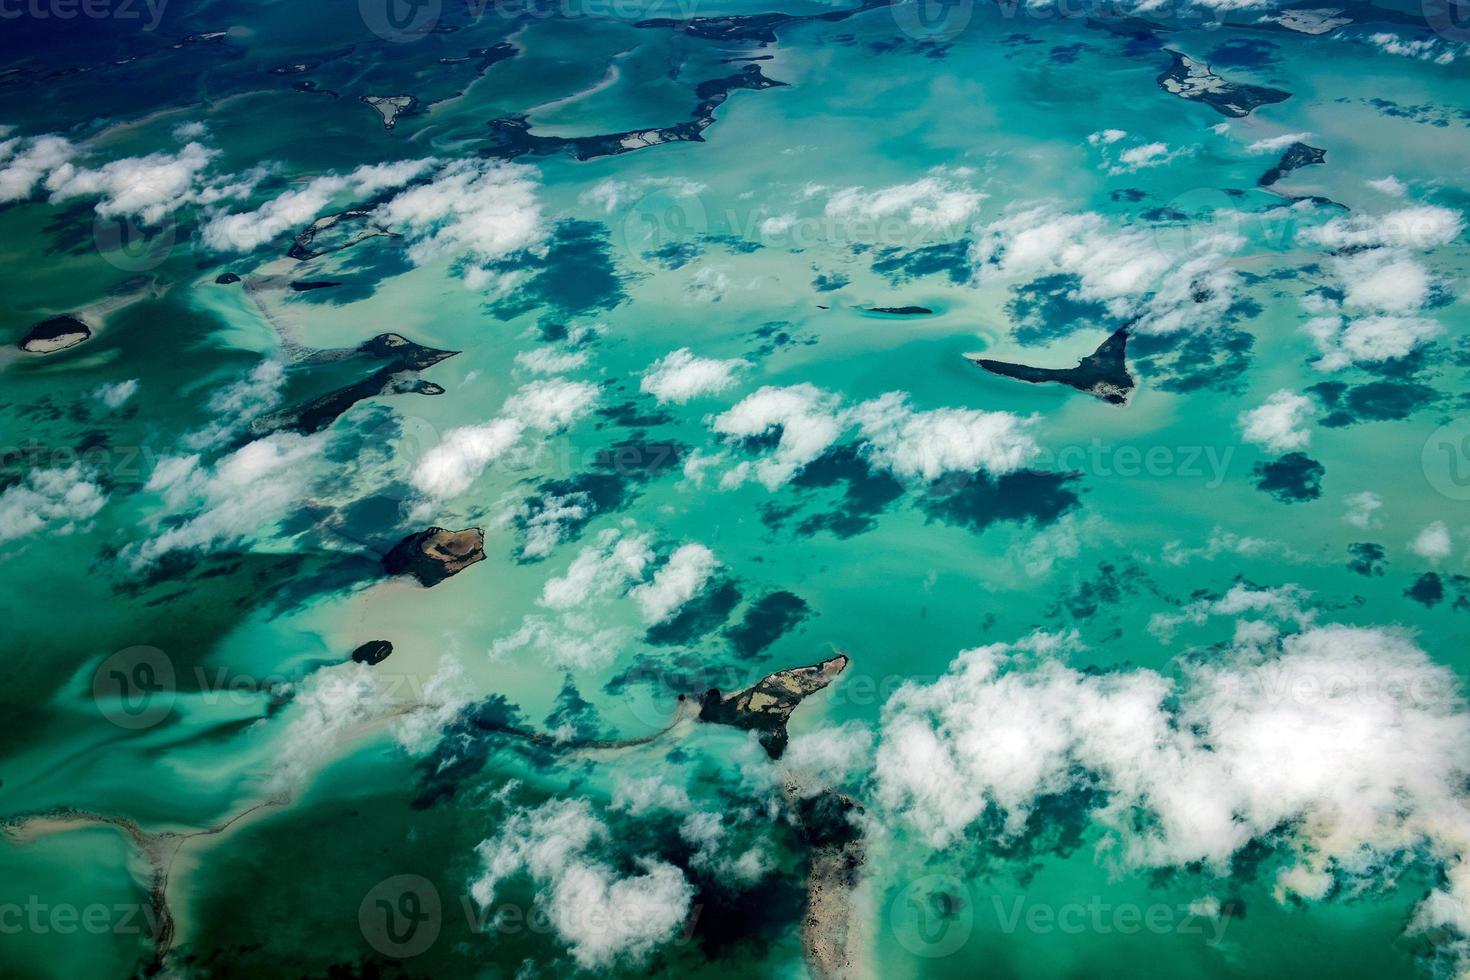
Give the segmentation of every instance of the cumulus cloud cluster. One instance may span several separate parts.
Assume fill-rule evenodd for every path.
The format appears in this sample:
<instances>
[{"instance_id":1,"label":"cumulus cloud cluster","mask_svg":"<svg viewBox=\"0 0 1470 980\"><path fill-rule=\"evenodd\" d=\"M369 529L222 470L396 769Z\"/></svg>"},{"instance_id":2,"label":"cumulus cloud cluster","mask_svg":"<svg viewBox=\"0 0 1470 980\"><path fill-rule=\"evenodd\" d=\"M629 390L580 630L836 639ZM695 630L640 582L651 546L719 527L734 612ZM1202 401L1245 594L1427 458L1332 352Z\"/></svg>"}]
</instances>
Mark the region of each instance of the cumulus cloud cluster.
<instances>
[{"instance_id":1,"label":"cumulus cloud cluster","mask_svg":"<svg viewBox=\"0 0 1470 980\"><path fill-rule=\"evenodd\" d=\"M1301 230L1297 240L1336 252L1329 264L1339 284L1340 297L1312 294L1304 300L1308 311L1316 314L1304 327L1323 355L1315 363L1320 370L1334 371L1359 362L1377 362L1403 358L1444 331L1441 323L1423 314L1444 284L1437 282L1413 252L1426 252L1457 240L1464 227L1462 215L1450 209L1429 205L1413 205L1379 215L1355 214Z\"/></svg>"},{"instance_id":2,"label":"cumulus cloud cluster","mask_svg":"<svg viewBox=\"0 0 1470 980\"><path fill-rule=\"evenodd\" d=\"M312 481L312 463L325 447L325 435L303 436L291 433L277 433L244 445L210 466L199 454L162 457L144 489L162 496L165 510L153 516L154 532L145 540L128 545L121 554L134 569L146 567L165 555L178 550L200 550L243 542L280 524L307 496Z\"/></svg>"},{"instance_id":3,"label":"cumulus cloud cluster","mask_svg":"<svg viewBox=\"0 0 1470 980\"><path fill-rule=\"evenodd\" d=\"M1377 32L1367 36L1367 42L1385 53L1445 65L1454 62L1457 54L1456 48L1441 42L1438 38L1404 39L1396 34L1388 32Z\"/></svg>"},{"instance_id":4,"label":"cumulus cloud cluster","mask_svg":"<svg viewBox=\"0 0 1470 980\"><path fill-rule=\"evenodd\" d=\"M987 195L973 188L974 170L962 167L936 167L917 180L875 188L856 186L834 188L809 183L800 194L805 201L825 198L821 217L803 217L793 210L767 216L760 223L759 232L768 239L788 237L797 245L824 239L882 241L892 244L912 244L915 240L939 238L958 239L967 233Z\"/></svg>"},{"instance_id":5,"label":"cumulus cloud cluster","mask_svg":"<svg viewBox=\"0 0 1470 980\"><path fill-rule=\"evenodd\" d=\"M1081 787L1101 790L1092 816L1106 832L1102 851L1127 868L1197 865L1227 875L1230 859L1253 841L1279 845L1286 861L1275 882L1279 898L1323 899L1341 882L1376 884L1387 866L1426 854L1443 868L1445 879L1418 908L1417 927L1443 925L1470 934L1470 820L1466 778L1470 775L1470 717L1453 672L1431 660L1408 635L1397 630L1314 625L1284 635L1263 620L1241 621L1232 644L1215 656L1178 665L1178 679L1145 669L1098 673L1078 670L1064 660L1075 638L1039 635L1017 644L994 644L963 652L940 681L902 687L885 707L875 773L880 800L937 847L945 847L991 813L1002 837L1018 835L1043 798Z\"/></svg>"},{"instance_id":6,"label":"cumulus cloud cluster","mask_svg":"<svg viewBox=\"0 0 1470 980\"><path fill-rule=\"evenodd\" d=\"M369 733L376 724L388 723L393 737L404 750L416 755L429 751L439 740L443 731L473 699L458 661L446 655L432 675L420 685L406 685L387 681L382 673L363 663L348 663L319 670L310 675L294 693L291 710L292 717L273 759L269 786L274 793L285 796L297 790L351 738Z\"/></svg>"},{"instance_id":7,"label":"cumulus cloud cluster","mask_svg":"<svg viewBox=\"0 0 1470 980\"><path fill-rule=\"evenodd\" d=\"M467 265L467 282L474 286L489 277L485 266L516 254L543 247L548 233L536 196L536 170L528 166L491 160L458 160L443 166L430 181L402 192L377 209L373 217L408 238L410 259L418 265L445 259Z\"/></svg>"},{"instance_id":8,"label":"cumulus cloud cluster","mask_svg":"<svg viewBox=\"0 0 1470 980\"><path fill-rule=\"evenodd\" d=\"M78 462L64 468L35 469L28 472L23 480L6 488L0 495L0 544L44 531L55 534L70 534L84 529L106 502L106 495L97 482L97 474Z\"/></svg>"},{"instance_id":9,"label":"cumulus cloud cluster","mask_svg":"<svg viewBox=\"0 0 1470 980\"><path fill-rule=\"evenodd\" d=\"M997 276L1012 278L1063 275L1077 279L1072 299L1102 304L1112 318L1132 322L1136 331L1165 334L1185 330L1205 330L1219 324L1234 301L1241 279L1227 263L1229 255L1244 243L1236 236L1211 235L1180 254L1165 252L1148 232L1130 228L1116 229L1098 213L1066 213L1045 205L1013 212L984 227L972 246L970 257L981 280Z\"/></svg>"},{"instance_id":10,"label":"cumulus cloud cluster","mask_svg":"<svg viewBox=\"0 0 1470 980\"><path fill-rule=\"evenodd\" d=\"M764 386L710 421L714 432L734 442L777 435L774 447L759 459L738 462L722 476L722 486L730 487L752 478L773 490L788 482L855 426L863 453L871 465L906 478L931 482L950 472L973 472L979 469L998 475L1017 470L1040 452L1030 432L1031 421L1006 412L947 408L928 411L914 410L904 393L892 392L854 406L845 406L840 396L807 383L784 387ZM718 460L695 459L690 476Z\"/></svg>"},{"instance_id":11,"label":"cumulus cloud cluster","mask_svg":"<svg viewBox=\"0 0 1470 980\"><path fill-rule=\"evenodd\" d=\"M689 601L703 590L720 564L710 549L696 542L679 547L655 574L652 580L633 589L629 594L637 603L646 622L653 624L665 622Z\"/></svg>"},{"instance_id":12,"label":"cumulus cloud cluster","mask_svg":"<svg viewBox=\"0 0 1470 980\"><path fill-rule=\"evenodd\" d=\"M1139 143L1115 153L1113 147L1129 135L1126 131L1118 129L1106 129L1089 134L1088 143L1101 151L1104 170L1115 175L1134 172L1166 164L1176 158L1193 152L1192 148L1173 150L1164 142Z\"/></svg>"},{"instance_id":13,"label":"cumulus cloud cluster","mask_svg":"<svg viewBox=\"0 0 1470 980\"><path fill-rule=\"evenodd\" d=\"M1307 426L1316 409L1311 399L1284 389L1273 393L1262 406L1240 413L1239 423L1244 441L1262 445L1271 452L1280 453L1304 449L1310 444L1311 430Z\"/></svg>"},{"instance_id":14,"label":"cumulus cloud cluster","mask_svg":"<svg viewBox=\"0 0 1470 980\"><path fill-rule=\"evenodd\" d=\"M890 219L898 219L918 229L933 232L963 233L972 217L977 213L986 195L971 188L967 182L974 173L966 168L937 168L919 180L870 190L859 187L848 187L832 192L825 206L826 217L842 222L874 224Z\"/></svg>"},{"instance_id":15,"label":"cumulus cloud cluster","mask_svg":"<svg viewBox=\"0 0 1470 980\"><path fill-rule=\"evenodd\" d=\"M722 564L708 547L693 542L680 545L660 564L651 534L629 527L603 529L593 543L581 549L561 575L548 578L536 602L548 613L527 615L514 632L493 642L489 653L496 658L526 648L538 649L553 665L569 668L586 668L607 664L635 635L627 614L635 610L643 623L650 626L665 622L705 591Z\"/></svg>"},{"instance_id":16,"label":"cumulus cloud cluster","mask_svg":"<svg viewBox=\"0 0 1470 980\"><path fill-rule=\"evenodd\" d=\"M14 137L0 142L0 202L27 200L43 190L53 204L79 198L98 198L95 210L99 216L135 218L146 225L158 224L179 207L189 205L205 206L249 194L265 173L258 169L236 179L206 173L220 152L191 141L175 152L157 152L139 157L122 158L93 167L84 162L91 152L60 136L48 135L31 138Z\"/></svg>"},{"instance_id":17,"label":"cumulus cloud cluster","mask_svg":"<svg viewBox=\"0 0 1470 980\"><path fill-rule=\"evenodd\" d=\"M599 397L599 388L591 383L548 378L526 384L506 399L501 416L484 423L458 427L445 433L440 442L423 455L411 477L414 488L431 501L450 499L467 491L490 464L522 445L522 437L529 432L552 433L569 427L589 413Z\"/></svg>"},{"instance_id":18,"label":"cumulus cloud cluster","mask_svg":"<svg viewBox=\"0 0 1470 980\"><path fill-rule=\"evenodd\" d=\"M483 870L471 887L471 896L483 909L492 909L503 883L519 874L527 876L536 890L536 903L579 967L590 970L605 968L619 962L638 963L678 933L688 917L695 889L680 869L662 860L638 858L631 873L620 871L608 849L612 833L586 800L552 800L533 809L516 810L503 822L496 835L482 842L477 849Z\"/></svg>"},{"instance_id":19,"label":"cumulus cloud cluster","mask_svg":"<svg viewBox=\"0 0 1470 980\"><path fill-rule=\"evenodd\" d=\"M402 185L418 177L433 164L433 160L413 160L390 164L364 165L345 175L330 174L319 176L279 195L251 211L214 214L201 228L201 237L206 247L219 252L248 252L284 235L297 233L326 211L333 202L347 195L357 197L370 196Z\"/></svg>"},{"instance_id":20,"label":"cumulus cloud cluster","mask_svg":"<svg viewBox=\"0 0 1470 980\"><path fill-rule=\"evenodd\" d=\"M684 404L696 398L726 391L736 383L738 373L750 365L739 358L724 360L698 357L688 348L680 348L653 363L643 375L640 384L641 390L651 395L660 403Z\"/></svg>"}]
</instances>

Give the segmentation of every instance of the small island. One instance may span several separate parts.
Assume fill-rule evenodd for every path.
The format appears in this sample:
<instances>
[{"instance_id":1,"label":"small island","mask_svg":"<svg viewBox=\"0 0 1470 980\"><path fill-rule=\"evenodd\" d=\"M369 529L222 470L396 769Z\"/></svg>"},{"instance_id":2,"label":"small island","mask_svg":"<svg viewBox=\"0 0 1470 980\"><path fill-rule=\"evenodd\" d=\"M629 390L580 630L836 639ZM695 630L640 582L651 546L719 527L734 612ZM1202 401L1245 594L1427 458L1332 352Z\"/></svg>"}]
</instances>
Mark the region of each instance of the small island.
<instances>
[{"instance_id":1,"label":"small island","mask_svg":"<svg viewBox=\"0 0 1470 980\"><path fill-rule=\"evenodd\" d=\"M413 95L398 95L396 96L361 96L360 101L377 111L380 115L385 130L392 131L399 117L417 113L418 101Z\"/></svg>"},{"instance_id":2,"label":"small island","mask_svg":"<svg viewBox=\"0 0 1470 980\"><path fill-rule=\"evenodd\" d=\"M29 353L48 354L74 347L90 339L93 330L75 315L62 315L50 318L34 325L18 344L20 349Z\"/></svg>"},{"instance_id":3,"label":"small island","mask_svg":"<svg viewBox=\"0 0 1470 980\"><path fill-rule=\"evenodd\" d=\"M1136 385L1126 365L1126 345L1130 330L1125 326L1112 334L1091 354L1081 360L1075 367L1062 369L1038 367L984 358L977 354L963 355L985 371L1031 383L1060 383L1097 397L1110 404L1124 405Z\"/></svg>"},{"instance_id":4,"label":"small island","mask_svg":"<svg viewBox=\"0 0 1470 980\"><path fill-rule=\"evenodd\" d=\"M1258 179L1258 186L1269 187L1293 172L1304 167L1323 164L1326 158L1326 150L1298 141L1292 143L1283 154L1278 163Z\"/></svg>"},{"instance_id":5,"label":"small island","mask_svg":"<svg viewBox=\"0 0 1470 980\"><path fill-rule=\"evenodd\" d=\"M393 646L390 641L382 640L373 640L365 643L356 648L351 655L351 660L355 663L363 663L373 667L385 660L393 653Z\"/></svg>"},{"instance_id":6,"label":"small island","mask_svg":"<svg viewBox=\"0 0 1470 980\"><path fill-rule=\"evenodd\" d=\"M699 719L704 722L728 725L757 732L759 741L771 758L780 758L788 741L786 725L792 713L804 699L829 685L848 665L849 659L844 653L817 664L784 670L768 675L749 688L726 697L717 689L710 689L701 698Z\"/></svg>"},{"instance_id":7,"label":"small island","mask_svg":"<svg viewBox=\"0 0 1470 980\"><path fill-rule=\"evenodd\" d=\"M1259 106L1282 102L1291 97L1291 93L1269 87L1231 82L1213 72L1208 66L1172 49L1166 49L1173 58L1173 64L1157 78L1157 84L1165 91L1183 98L1204 103L1226 116L1243 117Z\"/></svg>"},{"instance_id":8,"label":"small island","mask_svg":"<svg viewBox=\"0 0 1470 980\"><path fill-rule=\"evenodd\" d=\"M433 527L404 537L382 560L383 568L391 575L411 575L426 587L434 586L486 557L483 549L484 535L482 529L476 528L454 531L438 527Z\"/></svg>"}]
</instances>

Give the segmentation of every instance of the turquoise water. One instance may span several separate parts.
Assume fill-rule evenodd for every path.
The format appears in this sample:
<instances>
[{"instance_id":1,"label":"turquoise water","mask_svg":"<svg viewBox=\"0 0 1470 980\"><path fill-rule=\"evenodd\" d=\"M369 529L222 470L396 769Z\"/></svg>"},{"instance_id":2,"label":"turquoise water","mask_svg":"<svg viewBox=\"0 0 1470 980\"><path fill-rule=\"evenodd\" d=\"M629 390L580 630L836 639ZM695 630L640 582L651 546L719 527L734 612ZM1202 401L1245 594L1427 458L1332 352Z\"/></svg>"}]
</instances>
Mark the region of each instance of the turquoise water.
<instances>
[{"instance_id":1,"label":"turquoise water","mask_svg":"<svg viewBox=\"0 0 1470 980\"><path fill-rule=\"evenodd\" d=\"M1254 8L1215 25L1183 11L1146 12L1153 25L961 4L927 27L908 9L739 4L485 13L431 4L437 34L395 35L369 3L169 5L155 31L124 17L8 21L3 189L37 136L62 134L91 183L67 198L59 162L0 207L6 339L0 400L0 609L12 640L0 725L0 972L7 976L550 976L581 970L612 975L821 976L802 945L811 847L786 784L855 801L865 859L847 896L846 976L1462 975L1465 922L1414 926L1427 895L1448 895L1466 849L1464 699L1470 607L1466 424L1464 39L1373 7L1321 36L1275 28ZM1190 745L1176 773L1159 750L1083 726L1051 757L1039 713L1001 744L1003 679L961 687L960 650L1076 632L1058 651L1013 654L1001 677L1040 678L1064 663L1100 685L1159 680L1157 745ZM788 755L773 764L747 732L674 718L679 699L825 659L836 648L852 658L843 676L792 714ZM439 385L442 395L374 389L315 432L270 432L279 413L369 376L385 362L344 353L385 332L455 355L398 379ZM1066 368L1126 324L1134 392L1122 408L1059 384L1028 384L977 369L963 354ZM1290 663L1297 642L1325 644L1307 679L1349 688L1322 702L1205 698L1200 674ZM430 527L484 529L484 560L430 588L383 572L381 557L407 534ZM1169 49L1290 97L1237 118L1162 89ZM1207 770L1217 781L1190 809L1238 797L1239 847L1167 826L1165 791ZM958 706L935 730L963 779L902 747L903 684ZM384 234L299 262L286 252L310 220L369 207ZM430 159L412 177L366 191L349 180L270 225L258 209L360 166ZM590 138L672 126L727 88L702 136L612 153ZM638 23L648 17L739 17L791 13L768 42L745 19L719 37ZM92 337L55 354L18 349L33 324L63 313L86 321ZM1347 325L1389 316L1387 347L1313 339L1309 320L1340 316ZM763 389L816 388L808 415L761 415ZM150 190L193 140L213 155L171 193ZM1326 150L1325 162L1257 184L1293 141ZM649 380L681 348L711 363L676 390ZM216 234L225 215L254 215L259 245L230 251ZM465 463L467 441L509 418L514 443ZM1049 689L1057 716L1082 718L1090 679ZM161 867L174 928L160 960L151 891ZM488 124L523 115L532 135L582 143L507 144ZM1264 738L1214 770L1236 716ZM1288 589L1275 613L1221 601L1229 592ZM390 131L361 96L415 97ZM384 638L394 653L373 668L349 663L354 648ZM1425 58L1393 53L1376 33L1432 43ZM924 827L967 802L975 809L940 840ZM718 86L753 64L779 87ZM1285 390L1296 414L1241 419ZM494 731L490 718L562 738L558 745ZM1379 672L1430 686L1380 698ZM1014 771L1035 763L1045 776L1009 797ZM576 739L643 739L632 748L577 749ZM608 556L617 541L641 557L623 574ZM1216 279L1168 278L1198 258ZM1362 658L1329 625L1362 628ZM106 165L155 154L142 175ZM520 862L487 880L496 849ZM563 415L533 397L560 387ZM1024 230L1060 235L1027 252Z\"/></svg>"}]
</instances>

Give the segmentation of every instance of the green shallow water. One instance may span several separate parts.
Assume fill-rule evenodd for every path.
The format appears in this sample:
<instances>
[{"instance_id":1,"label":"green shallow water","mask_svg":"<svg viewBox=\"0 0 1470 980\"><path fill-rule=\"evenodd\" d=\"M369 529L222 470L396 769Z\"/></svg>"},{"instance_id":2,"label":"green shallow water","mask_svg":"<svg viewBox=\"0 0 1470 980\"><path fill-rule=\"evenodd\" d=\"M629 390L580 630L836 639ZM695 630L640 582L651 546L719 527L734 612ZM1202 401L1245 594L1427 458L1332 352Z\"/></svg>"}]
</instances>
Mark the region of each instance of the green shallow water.
<instances>
[{"instance_id":1,"label":"green shallow water","mask_svg":"<svg viewBox=\"0 0 1470 980\"><path fill-rule=\"evenodd\" d=\"M537 136L577 138L688 120L702 84L754 64L783 87L733 91L702 138L582 161L565 152L529 156L547 246L494 267L524 277L500 294L468 284L454 259L413 262L387 237L300 264L281 258L302 221L243 256L210 251L198 234L215 204L173 209L142 256L113 251L93 198L49 204L41 194L0 207L6 341L50 315L109 307L88 343L51 356L0 353L2 484L80 461L108 498L84 520L0 539L0 615L11 643L0 709L0 817L72 809L128 819L150 833L216 828L290 784L289 801L181 845L169 868L175 944L163 970L178 976L548 976L578 967L554 927L487 925L469 890L483 870L475 848L543 800L585 799L610 826L606 861L625 875L660 854L698 885L688 931L594 968L609 975L802 976L803 862L760 751L743 732L687 724L643 747L596 753L537 752L436 718L429 746L407 752L381 718L323 733L302 727L301 693L373 638L395 646L376 674L408 703L451 661L468 699L505 698L527 729L553 730L571 687L601 739L659 732L684 694L747 686L769 672L847 651L853 666L793 716L791 735L820 737L847 723L880 733L886 699L905 681L934 682L961 649L1076 629L1079 668L1180 675L1187 660L1221 654L1234 624L1217 618L1162 643L1149 621L1239 584L1306 589L1318 622L1406 629L1430 659L1463 677L1470 665L1466 503L1429 440L1466 416L1465 236L1415 255L1444 284L1425 312L1442 332L1407 360L1320 373L1304 307L1332 278L1326 253L1293 237L1339 213L1328 206L1262 217L1284 197L1255 186L1276 155L1245 152L1251 141L1295 133L1329 155L1280 185L1370 215L1418 202L1465 210L1465 66L1394 56L1362 42L1363 26L1319 37L1264 29L1246 15L1213 30L1167 20L1159 38L977 6L964 30L938 42L904 33L889 9L780 27L774 44L634 26L650 9L603 17L442 17L458 29L399 44L372 35L354 4L214 4L167 12L158 33L117 21L35 24L0 45L21 74L0 117L22 137L62 132L102 161L177 149L176 125L204 122L215 174L269 170L241 211L319 176L377 162L490 156L489 121L524 114ZM913 977L1423 976L1445 967L1454 936L1404 934L1441 864L1405 854L1319 903L1272 894L1284 826L1232 868L1119 869L1098 857L1104 836L1077 799L1056 800L1021 845L975 828L937 849L879 803L869 762L840 781L874 819L851 947L867 975ZM1015 277L974 274L966 243L1013 207L1033 203L1097 215L1107 229L1136 228L1171 257L1216 231L1238 234L1239 310L1195 345L1131 353L1138 390L1122 410L1061 386L1031 386L978 371L962 353L1065 366L1095 349L1117 320L1058 304L1026 317ZM1027 417L1040 452L1029 479L885 480L854 456L779 487L717 485L744 448L697 483L682 474L691 453L724 450L711 420L762 387L800 384L837 393L848 406L902 390L917 410L974 409ZM355 379L356 362L314 363L302 351L343 350L387 331L456 355L421 372L445 394L366 397L331 423L284 504L146 570L125 556L203 509L174 507L154 479L164 458L197 451L209 465L261 434L217 400L265 361L287 363L286 405ZM92 826L0 845L0 910L101 908L91 929L0 916L0 975L22 977L128 976L148 967L150 943L127 926L146 909L151 870L116 828ZM680 627L654 643L631 599L588 604L591 662L509 643L555 578L606 530L650 534L660 560L688 541L709 547L722 566ZM598 386L598 410L489 466L463 491L426 504L409 485L425 456L455 427L485 423L533 375L516 356L555 348L563 329L596 328L564 378ZM1260 490L1257 468L1282 455L1242 440L1237 417L1281 389L1306 392L1328 381L1368 387L1340 425L1319 388L1308 455L1322 466L1319 492L1291 503ZM770 871L742 886L696 870L675 815L618 810L621 788L648 776L683 786L696 807L729 815L738 846L766 853ZM633 443L633 468L540 560L526 560L513 508ZM832 192L906 185L928 176L985 196L959 223L920 228L827 215ZM484 528L486 560L430 589L380 574L378 558L404 534L428 526ZM1293 97L1237 120L1159 90L1163 44ZM404 874L432 883L437 939L407 955L371 929L374 890ZM662 407L638 387L651 363L679 348L748 364L726 390ZM95 691L110 656L155 647L171 672L138 717ZM1116 174L1088 135L1110 127L1184 152L1165 165ZM765 595L795 594L807 614L744 651L731 634ZM425 104L388 131L359 96L399 93ZM1408 546L1433 521L1447 522L1453 550L1435 561ZM1369 527L1345 523L1345 499L1370 490L1384 502ZM502 904L533 907L539 886L523 875L500 890ZM238 486L213 506L267 496L278 474ZM472 51L510 40L515 55L479 72ZM1377 571L1352 570L1350 544L1381 545ZM111 409L94 392L132 378L139 393ZM1189 912L1205 897L1240 902L1233 918ZM1364 183L1392 174L1411 190L1395 199ZM879 318L863 310L908 304L933 315ZM298 294L267 277L345 284ZM1209 547L1222 533L1260 539L1254 548ZM188 34L228 29L226 39L169 47ZM975 493L956 511L938 499L955 487ZM699 16L770 12L746 1ZM1413 591L1432 571L1444 597ZM359 203L348 193L311 216Z\"/></svg>"}]
</instances>

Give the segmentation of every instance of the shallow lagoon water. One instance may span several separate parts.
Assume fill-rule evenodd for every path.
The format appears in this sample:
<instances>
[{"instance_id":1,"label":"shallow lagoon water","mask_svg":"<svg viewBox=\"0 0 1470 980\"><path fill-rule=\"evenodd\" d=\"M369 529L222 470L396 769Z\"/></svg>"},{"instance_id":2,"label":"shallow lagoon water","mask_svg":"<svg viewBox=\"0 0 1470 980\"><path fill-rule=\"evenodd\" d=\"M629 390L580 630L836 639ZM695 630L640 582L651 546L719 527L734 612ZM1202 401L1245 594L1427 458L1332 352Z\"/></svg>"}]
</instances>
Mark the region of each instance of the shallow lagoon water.
<instances>
[{"instance_id":1,"label":"shallow lagoon water","mask_svg":"<svg viewBox=\"0 0 1470 980\"><path fill-rule=\"evenodd\" d=\"M904 32L897 9L779 27L774 45L633 26L642 17L444 18L461 29L398 45L373 36L354 5L214 5L167 13L160 32L78 22L97 47L8 49L13 65L94 69L14 82L5 119L23 137L62 132L105 161L173 148L176 125L203 122L218 174L270 169L241 211L323 174L377 162L484 154L489 121L526 113L533 134L570 138L669 125L688 119L701 83L755 64L781 87L733 91L699 140L584 160L528 155L548 242L494 266L524 277L498 293L469 284L457 258L413 262L382 238L298 265L282 258L296 227L243 256L211 252L198 237L214 206L184 207L145 231L158 249L120 256L90 199L49 205L40 194L0 209L9 333L54 313L87 308L138 274L167 287L107 314L87 344L43 359L5 353L0 419L8 486L37 469L90 459L108 502L76 526L7 538L0 609L15 639L5 705L0 810L8 819L66 808L126 818L151 831L210 829L290 786L287 801L179 848L168 891L177 931L166 971L197 976L505 976L562 974L577 965L554 927L485 927L469 889L482 872L475 847L542 800L587 799L614 829L608 860L631 874L640 855L659 854L700 881L688 929L600 972L802 977L803 849L774 807L773 781L753 740L734 730L687 725L652 744L605 755L543 752L454 730L438 748L406 750L383 719L321 733L302 726L301 692L366 640L391 638L394 696L416 702L450 659L473 699L503 696L528 729L553 730L569 683L601 738L657 733L687 696L847 651L851 672L792 716L791 735L817 737L847 723L880 732L885 701L905 681L933 683L967 647L1077 629L1077 665L1099 671L1156 670L1169 677L1229 645L1233 624L1215 619L1161 642L1149 621L1236 585L1301 586L1322 621L1407 628L1433 661L1466 671L1465 508L1424 450L1432 432L1464 416L1463 234L1423 257L1449 297L1428 312L1444 329L1408 366L1318 372L1302 297L1332 281L1327 256L1294 237L1339 213L1329 207L1265 215L1289 196L1316 196L1371 215L1416 201L1464 210L1464 66L1393 56L1363 42L1362 25L1318 37L1237 24L1140 35L978 6L953 38ZM876 976L914 976L1426 975L1437 938L1402 934L1436 867L1411 855L1318 901L1277 900L1266 855L1258 865L1149 871L1111 867L1079 799L1051 800L1020 843L976 829L936 849L873 800L871 773L860 767L840 783L886 825L871 835L853 956ZM963 353L1065 367L1096 347L1114 320L1059 303L1022 317L1013 278L979 274L967 245L981 227L1032 201L1139 229L1173 255L1222 230L1240 235L1241 312L1194 347L1133 347L1137 392L1121 411L1062 386L1029 386L980 372ZM288 503L224 539L142 570L125 550L186 520L149 479L225 413L211 399L268 360L285 359L292 400L327 384L298 354L353 347L385 331L458 354L421 373L446 393L365 398L329 427ZM721 463L698 484L683 463L723 448L711 420L761 387L799 384L836 392L849 406L899 390L921 411L963 407L1028 417L1042 454L1022 480L969 472L935 487L834 458L779 486L717 487ZM660 560L687 541L706 545L722 564L688 619L659 638L624 596L586 609L594 657L508 641L535 615L544 586L608 529L652 534ZM598 385L598 410L485 469L466 490L425 504L410 484L424 457L458 426L483 424L533 375L515 356L543 348L588 355L559 376ZM0 848L5 905L147 907L148 872L116 831L92 827ZM1306 452L1324 468L1316 498L1288 503L1259 490L1257 467L1280 455L1242 441L1236 417L1279 389L1408 383L1402 417L1330 425L1324 392ZM697 871L675 814L617 809L620 786L652 775L682 786L697 806L732 814L730 834L768 854L769 872L738 887ZM0 942L0 970L11 976L127 976L148 962L149 942L110 923L104 930L23 929ZM487 559L431 589L381 576L376 562L400 536L426 525L485 528ZM943 183L985 196L959 224L844 216L827 205L836 190L907 185L936 171ZM1237 120L1159 90L1163 44L1293 97ZM403 874L430 880L443 904L438 939L407 957L363 923L373 889ZM94 687L105 660L137 646L160 650L173 671L165 712L138 728ZM515 506L593 473L608 496L543 557L528 557ZM731 388L660 406L638 384L653 361L687 345L701 357L747 360ZM1328 160L1258 189L1276 154L1246 152L1252 142L1298 132ZM736 628L772 593L797 595L805 613L743 648ZM388 131L360 96L408 93L425 104ZM1123 149L1158 141L1179 153L1166 164L1111 174ZM1407 544L1438 519L1457 535L1451 555L1433 564ZM1384 503L1368 529L1344 523L1344 498L1371 489ZM216 461L252 433L243 416L202 455ZM1379 574L1352 570L1349 544L1382 546ZM516 55L477 72L471 52L508 39ZM458 737L478 764L434 780ZM1448 584L1431 605L1407 593L1431 569ZM139 393L114 410L93 393L130 378ZM1080 930L1024 918L1034 909L1085 915ZM1157 906L1161 927L1131 930L1113 917ZM1189 912L1205 896L1240 901L1235 917ZM537 887L509 881L502 901L532 908ZM1411 190L1405 201L1364 184L1391 174ZM908 304L934 315L874 318L863 310ZM344 285L297 294L267 276ZM1088 141L1108 127L1130 134L1113 150ZM229 29L222 40L168 47L188 34ZM746 2L699 16L767 12ZM628 469L605 463L631 444Z\"/></svg>"}]
</instances>

